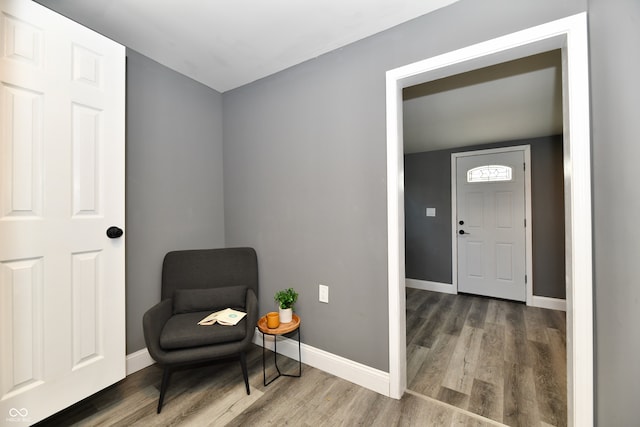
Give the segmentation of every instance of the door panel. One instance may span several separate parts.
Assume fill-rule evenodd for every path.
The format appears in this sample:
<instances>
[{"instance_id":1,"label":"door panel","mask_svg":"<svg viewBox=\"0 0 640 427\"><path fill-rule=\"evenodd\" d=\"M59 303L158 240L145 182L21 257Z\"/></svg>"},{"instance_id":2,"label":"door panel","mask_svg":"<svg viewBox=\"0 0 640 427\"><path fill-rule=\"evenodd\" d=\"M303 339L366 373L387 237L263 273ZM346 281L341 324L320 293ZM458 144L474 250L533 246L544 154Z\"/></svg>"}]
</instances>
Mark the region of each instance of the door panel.
<instances>
[{"instance_id":1,"label":"door panel","mask_svg":"<svg viewBox=\"0 0 640 427\"><path fill-rule=\"evenodd\" d=\"M37 129L42 129L43 97L42 93L35 92L22 87L15 86L2 82L1 90L2 104L3 142L2 159L2 189L1 212L3 217L34 217L42 214L42 150L42 134Z\"/></svg>"},{"instance_id":2,"label":"door panel","mask_svg":"<svg viewBox=\"0 0 640 427\"><path fill-rule=\"evenodd\" d=\"M484 200L483 193L473 192L470 191L466 193L466 202L465 204L467 211L465 223L468 228L474 228L483 227L485 222L484 219Z\"/></svg>"},{"instance_id":3,"label":"door panel","mask_svg":"<svg viewBox=\"0 0 640 427\"><path fill-rule=\"evenodd\" d=\"M496 278L498 281L502 280L509 281L514 281L513 272L513 245L508 243L496 243Z\"/></svg>"},{"instance_id":4,"label":"door panel","mask_svg":"<svg viewBox=\"0 0 640 427\"><path fill-rule=\"evenodd\" d=\"M37 258L13 261L6 261L1 263L3 285L0 296L2 305L1 333L3 338L3 348L12 348L11 352L3 351L2 376L1 392L3 396L14 395L27 388L35 386L43 380L44 357L43 348L44 329L42 312L43 298L43 258Z\"/></svg>"},{"instance_id":5,"label":"door panel","mask_svg":"<svg viewBox=\"0 0 640 427\"><path fill-rule=\"evenodd\" d=\"M470 153L456 157L456 210L458 229L457 239L458 257L458 291L521 301L526 300L525 275L526 268L525 253L525 230L524 226L525 210L524 155L523 151L508 151L488 154L476 154Z\"/></svg>"},{"instance_id":6,"label":"door panel","mask_svg":"<svg viewBox=\"0 0 640 427\"><path fill-rule=\"evenodd\" d=\"M73 125L72 132L72 146L73 160L72 169L73 191L73 215L100 215L99 203L100 199L99 172L97 161L100 150L99 130L100 128L101 114L99 110L86 106L73 103L72 108L71 120Z\"/></svg>"},{"instance_id":7,"label":"door panel","mask_svg":"<svg viewBox=\"0 0 640 427\"><path fill-rule=\"evenodd\" d=\"M123 378L125 373L124 239L109 240L104 232L111 225L124 226L124 48L109 40L33 2L20 0L0 0L0 167L0 403L0 420L34 423Z\"/></svg>"},{"instance_id":8,"label":"door panel","mask_svg":"<svg viewBox=\"0 0 640 427\"><path fill-rule=\"evenodd\" d=\"M496 209L495 208L496 216L496 227L500 229L509 229L513 228L514 217L513 206L514 206L513 193L502 191L495 193Z\"/></svg>"},{"instance_id":9,"label":"door panel","mask_svg":"<svg viewBox=\"0 0 640 427\"><path fill-rule=\"evenodd\" d=\"M480 278L484 278L485 272L484 264L485 265L483 254L484 252L484 246L483 242L475 241L471 241L467 238L465 247L466 257L466 275L469 277Z\"/></svg>"}]
</instances>

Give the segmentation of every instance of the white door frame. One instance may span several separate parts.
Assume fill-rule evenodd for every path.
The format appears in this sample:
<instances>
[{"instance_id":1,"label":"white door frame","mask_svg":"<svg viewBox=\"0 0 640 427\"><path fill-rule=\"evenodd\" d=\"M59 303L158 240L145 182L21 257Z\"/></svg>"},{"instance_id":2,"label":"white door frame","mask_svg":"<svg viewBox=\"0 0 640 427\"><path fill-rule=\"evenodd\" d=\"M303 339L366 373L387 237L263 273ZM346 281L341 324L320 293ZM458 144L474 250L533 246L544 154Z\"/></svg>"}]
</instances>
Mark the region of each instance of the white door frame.
<instances>
[{"instance_id":1,"label":"white door frame","mask_svg":"<svg viewBox=\"0 0 640 427\"><path fill-rule=\"evenodd\" d=\"M522 151L525 165L524 178L525 218L526 222L525 233L525 272L527 279L525 284L526 294L526 305L529 306L533 304L533 291L532 228L531 187L531 164L530 145L520 145L516 146L508 146L497 148L451 153L451 173L452 239L452 285L456 294L458 291L458 272L457 259L458 255L457 246L458 237L456 224L457 222L457 169L456 162L457 158L477 155L501 153L517 151Z\"/></svg>"},{"instance_id":2,"label":"white door frame","mask_svg":"<svg viewBox=\"0 0 640 427\"><path fill-rule=\"evenodd\" d=\"M388 263L389 341L389 396L400 399L406 389L406 350L404 208L404 186L402 116L402 88L550 50L562 49L563 75L563 111L564 161L567 321L567 380L568 424L575 426L592 426L594 418L593 367L592 250L590 138L587 13L578 14L500 37L388 71L386 75Z\"/></svg>"}]
</instances>

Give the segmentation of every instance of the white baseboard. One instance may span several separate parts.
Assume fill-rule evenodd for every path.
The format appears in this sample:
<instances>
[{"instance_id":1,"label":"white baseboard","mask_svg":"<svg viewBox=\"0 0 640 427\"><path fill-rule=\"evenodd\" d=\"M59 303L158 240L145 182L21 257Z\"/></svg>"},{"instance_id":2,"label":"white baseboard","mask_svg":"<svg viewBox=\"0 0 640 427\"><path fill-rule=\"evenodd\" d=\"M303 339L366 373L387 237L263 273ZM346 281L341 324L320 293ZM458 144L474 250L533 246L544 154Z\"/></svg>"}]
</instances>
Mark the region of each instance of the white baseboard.
<instances>
[{"instance_id":1,"label":"white baseboard","mask_svg":"<svg viewBox=\"0 0 640 427\"><path fill-rule=\"evenodd\" d=\"M348 381L386 396L390 396L390 384L389 373L381 371L348 359L302 343L300 348L302 361L303 363ZM277 353L296 360L298 359L298 344L296 340L283 337L278 337ZM256 345L263 346L262 333L257 329L253 340ZM265 335L265 347L271 350L274 348L273 336Z\"/></svg>"},{"instance_id":2,"label":"white baseboard","mask_svg":"<svg viewBox=\"0 0 640 427\"><path fill-rule=\"evenodd\" d=\"M126 376L130 375L155 363L154 359L153 361L145 346L145 348L130 354L126 355Z\"/></svg>"},{"instance_id":3,"label":"white baseboard","mask_svg":"<svg viewBox=\"0 0 640 427\"><path fill-rule=\"evenodd\" d=\"M378 370L305 344L301 343L300 351L303 363L361 386L386 396L390 396L389 383L389 373ZM126 356L126 375L130 375L142 369L155 363L145 348ZM298 346L296 340L280 336L278 340L278 353L295 360L298 360ZM265 341L266 348L273 350L274 345L273 336L267 335ZM253 342L262 347L262 334L256 329Z\"/></svg>"},{"instance_id":4,"label":"white baseboard","mask_svg":"<svg viewBox=\"0 0 640 427\"><path fill-rule=\"evenodd\" d=\"M405 286L409 288L453 294L457 294L457 291L452 284L426 281L406 278L405 281ZM534 307L557 310L566 311L566 300L562 299L547 297L533 295L530 306Z\"/></svg>"},{"instance_id":5,"label":"white baseboard","mask_svg":"<svg viewBox=\"0 0 640 427\"><path fill-rule=\"evenodd\" d=\"M557 310L566 311L566 300L562 299L539 296L533 295L531 306L541 308Z\"/></svg>"},{"instance_id":6,"label":"white baseboard","mask_svg":"<svg viewBox=\"0 0 640 427\"><path fill-rule=\"evenodd\" d=\"M413 279L405 278L405 287L438 292L452 294L457 294L457 291L453 285L454 284L450 284Z\"/></svg>"}]
</instances>

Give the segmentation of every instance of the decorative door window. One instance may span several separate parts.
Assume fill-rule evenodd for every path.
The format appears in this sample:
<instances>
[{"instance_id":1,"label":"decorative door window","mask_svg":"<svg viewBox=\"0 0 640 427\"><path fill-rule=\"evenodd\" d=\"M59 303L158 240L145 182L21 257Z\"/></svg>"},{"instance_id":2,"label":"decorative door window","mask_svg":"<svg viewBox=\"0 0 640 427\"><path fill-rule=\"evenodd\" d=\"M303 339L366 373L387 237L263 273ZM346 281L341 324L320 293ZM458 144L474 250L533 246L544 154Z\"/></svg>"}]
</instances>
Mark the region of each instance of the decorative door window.
<instances>
[{"instance_id":1,"label":"decorative door window","mask_svg":"<svg viewBox=\"0 0 640 427\"><path fill-rule=\"evenodd\" d=\"M512 167L501 165L484 165L467 170L467 182L470 183L488 182L507 181L512 181Z\"/></svg>"}]
</instances>

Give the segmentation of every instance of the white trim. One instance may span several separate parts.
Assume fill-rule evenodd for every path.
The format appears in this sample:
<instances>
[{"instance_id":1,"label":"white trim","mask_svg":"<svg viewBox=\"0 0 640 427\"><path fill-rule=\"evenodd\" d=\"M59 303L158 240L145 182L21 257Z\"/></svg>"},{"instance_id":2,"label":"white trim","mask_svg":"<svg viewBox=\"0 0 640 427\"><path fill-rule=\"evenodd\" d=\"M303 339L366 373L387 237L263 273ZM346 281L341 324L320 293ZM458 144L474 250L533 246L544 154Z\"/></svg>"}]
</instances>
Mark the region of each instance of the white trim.
<instances>
[{"instance_id":1,"label":"white trim","mask_svg":"<svg viewBox=\"0 0 640 427\"><path fill-rule=\"evenodd\" d=\"M534 307L548 309L564 311L566 312L567 307L566 300L562 299L541 296L537 296L533 295L532 302L530 305Z\"/></svg>"},{"instance_id":2,"label":"white trim","mask_svg":"<svg viewBox=\"0 0 640 427\"><path fill-rule=\"evenodd\" d=\"M451 284L414 279L407 278L405 281L405 285L407 288L411 288L429 291L451 294L457 294L456 288Z\"/></svg>"},{"instance_id":3,"label":"white trim","mask_svg":"<svg viewBox=\"0 0 640 427\"><path fill-rule=\"evenodd\" d=\"M594 354L593 339L593 304L592 225L590 136L589 107L590 103L587 18L585 13L580 16L580 21L575 23L572 31L567 31L566 49L562 50L567 66L563 66L563 74L568 73L569 77L562 80L568 82L564 87L563 101L564 117L564 135L571 143L564 145L565 183L565 212L570 212L571 220L565 227L567 291L567 340L569 344L567 350L568 400L568 409L569 425L582 426L593 426L594 404L593 358Z\"/></svg>"},{"instance_id":4,"label":"white trim","mask_svg":"<svg viewBox=\"0 0 640 427\"><path fill-rule=\"evenodd\" d=\"M389 396L389 374L351 360L302 343L301 346L301 353L302 363L313 367L383 395ZM278 353L295 360L298 360L298 344L297 340L284 337L278 337ZM262 334L256 327L256 330L253 341L258 346L262 347ZM273 336L265 335L265 348L273 351ZM272 358L267 359L272 363Z\"/></svg>"},{"instance_id":5,"label":"white trim","mask_svg":"<svg viewBox=\"0 0 640 427\"><path fill-rule=\"evenodd\" d=\"M527 226L525 228L525 272L527 279L525 286L525 301L528 306L532 305L534 283L533 278L532 237L532 232L533 224L532 215L531 172L532 168L531 161L531 150L529 144L508 146L489 149L475 150L451 153L451 204L452 208L451 213L452 217L451 221L452 227L452 273L453 283L456 294L458 290L457 257L457 228L456 224L457 220L457 164L456 160L460 157L521 151L523 152L525 166L524 179L525 217Z\"/></svg>"},{"instance_id":6,"label":"white trim","mask_svg":"<svg viewBox=\"0 0 640 427\"><path fill-rule=\"evenodd\" d=\"M450 159L451 189L450 191L451 195L451 231L452 235L451 240L451 262L452 284L457 294L458 290L458 276L457 259L458 261L457 238L456 232L457 226L456 224L457 220L457 181L456 174L457 170L456 159L452 154Z\"/></svg>"},{"instance_id":7,"label":"white trim","mask_svg":"<svg viewBox=\"0 0 640 427\"><path fill-rule=\"evenodd\" d=\"M417 84L559 48L563 51L563 70L565 209L567 288L567 375L568 426L593 426L594 419L592 268L591 187L588 52L587 13L581 13L527 29L391 70L386 73L387 151L388 282L389 320L389 380L391 397L400 398L406 390L406 337L404 249L404 214L402 108L402 88Z\"/></svg>"},{"instance_id":8,"label":"white trim","mask_svg":"<svg viewBox=\"0 0 640 427\"><path fill-rule=\"evenodd\" d=\"M526 283L526 305L533 305L534 276L533 271L533 261L532 236L533 232L532 203L532 187L531 176L532 170L530 145L527 145L524 153L526 166L525 173L525 195L526 199L525 212L526 221L525 234L525 249L527 282Z\"/></svg>"},{"instance_id":9,"label":"white trim","mask_svg":"<svg viewBox=\"0 0 640 427\"><path fill-rule=\"evenodd\" d=\"M417 279L410 279L408 278L404 280L406 288L410 288L449 294L457 294L457 291L454 289L452 284L419 280ZM526 305L529 306L548 309L564 311L566 312L566 299L561 299L534 295L529 300L528 298Z\"/></svg>"},{"instance_id":10,"label":"white trim","mask_svg":"<svg viewBox=\"0 0 640 427\"><path fill-rule=\"evenodd\" d=\"M389 374L385 372L333 354L306 344L302 343L301 348L302 359L303 363L383 395L389 396ZM145 348L126 356L126 376L130 375L155 363ZM299 359L297 341L284 337L280 337L278 343L278 353L295 360ZM256 327L252 343L262 347L262 335ZM273 350L273 336L266 335L265 345L269 350Z\"/></svg>"},{"instance_id":11,"label":"white trim","mask_svg":"<svg viewBox=\"0 0 640 427\"><path fill-rule=\"evenodd\" d=\"M402 96L401 77L392 71L386 73L387 169L387 205L388 257L389 349L389 396L396 399L400 399L407 388L406 339L406 301L404 281L405 277L404 174L402 110Z\"/></svg>"},{"instance_id":12,"label":"white trim","mask_svg":"<svg viewBox=\"0 0 640 427\"><path fill-rule=\"evenodd\" d=\"M154 364L155 360L151 357L146 347L142 349L130 354L126 355L126 374L127 376Z\"/></svg>"}]
</instances>

